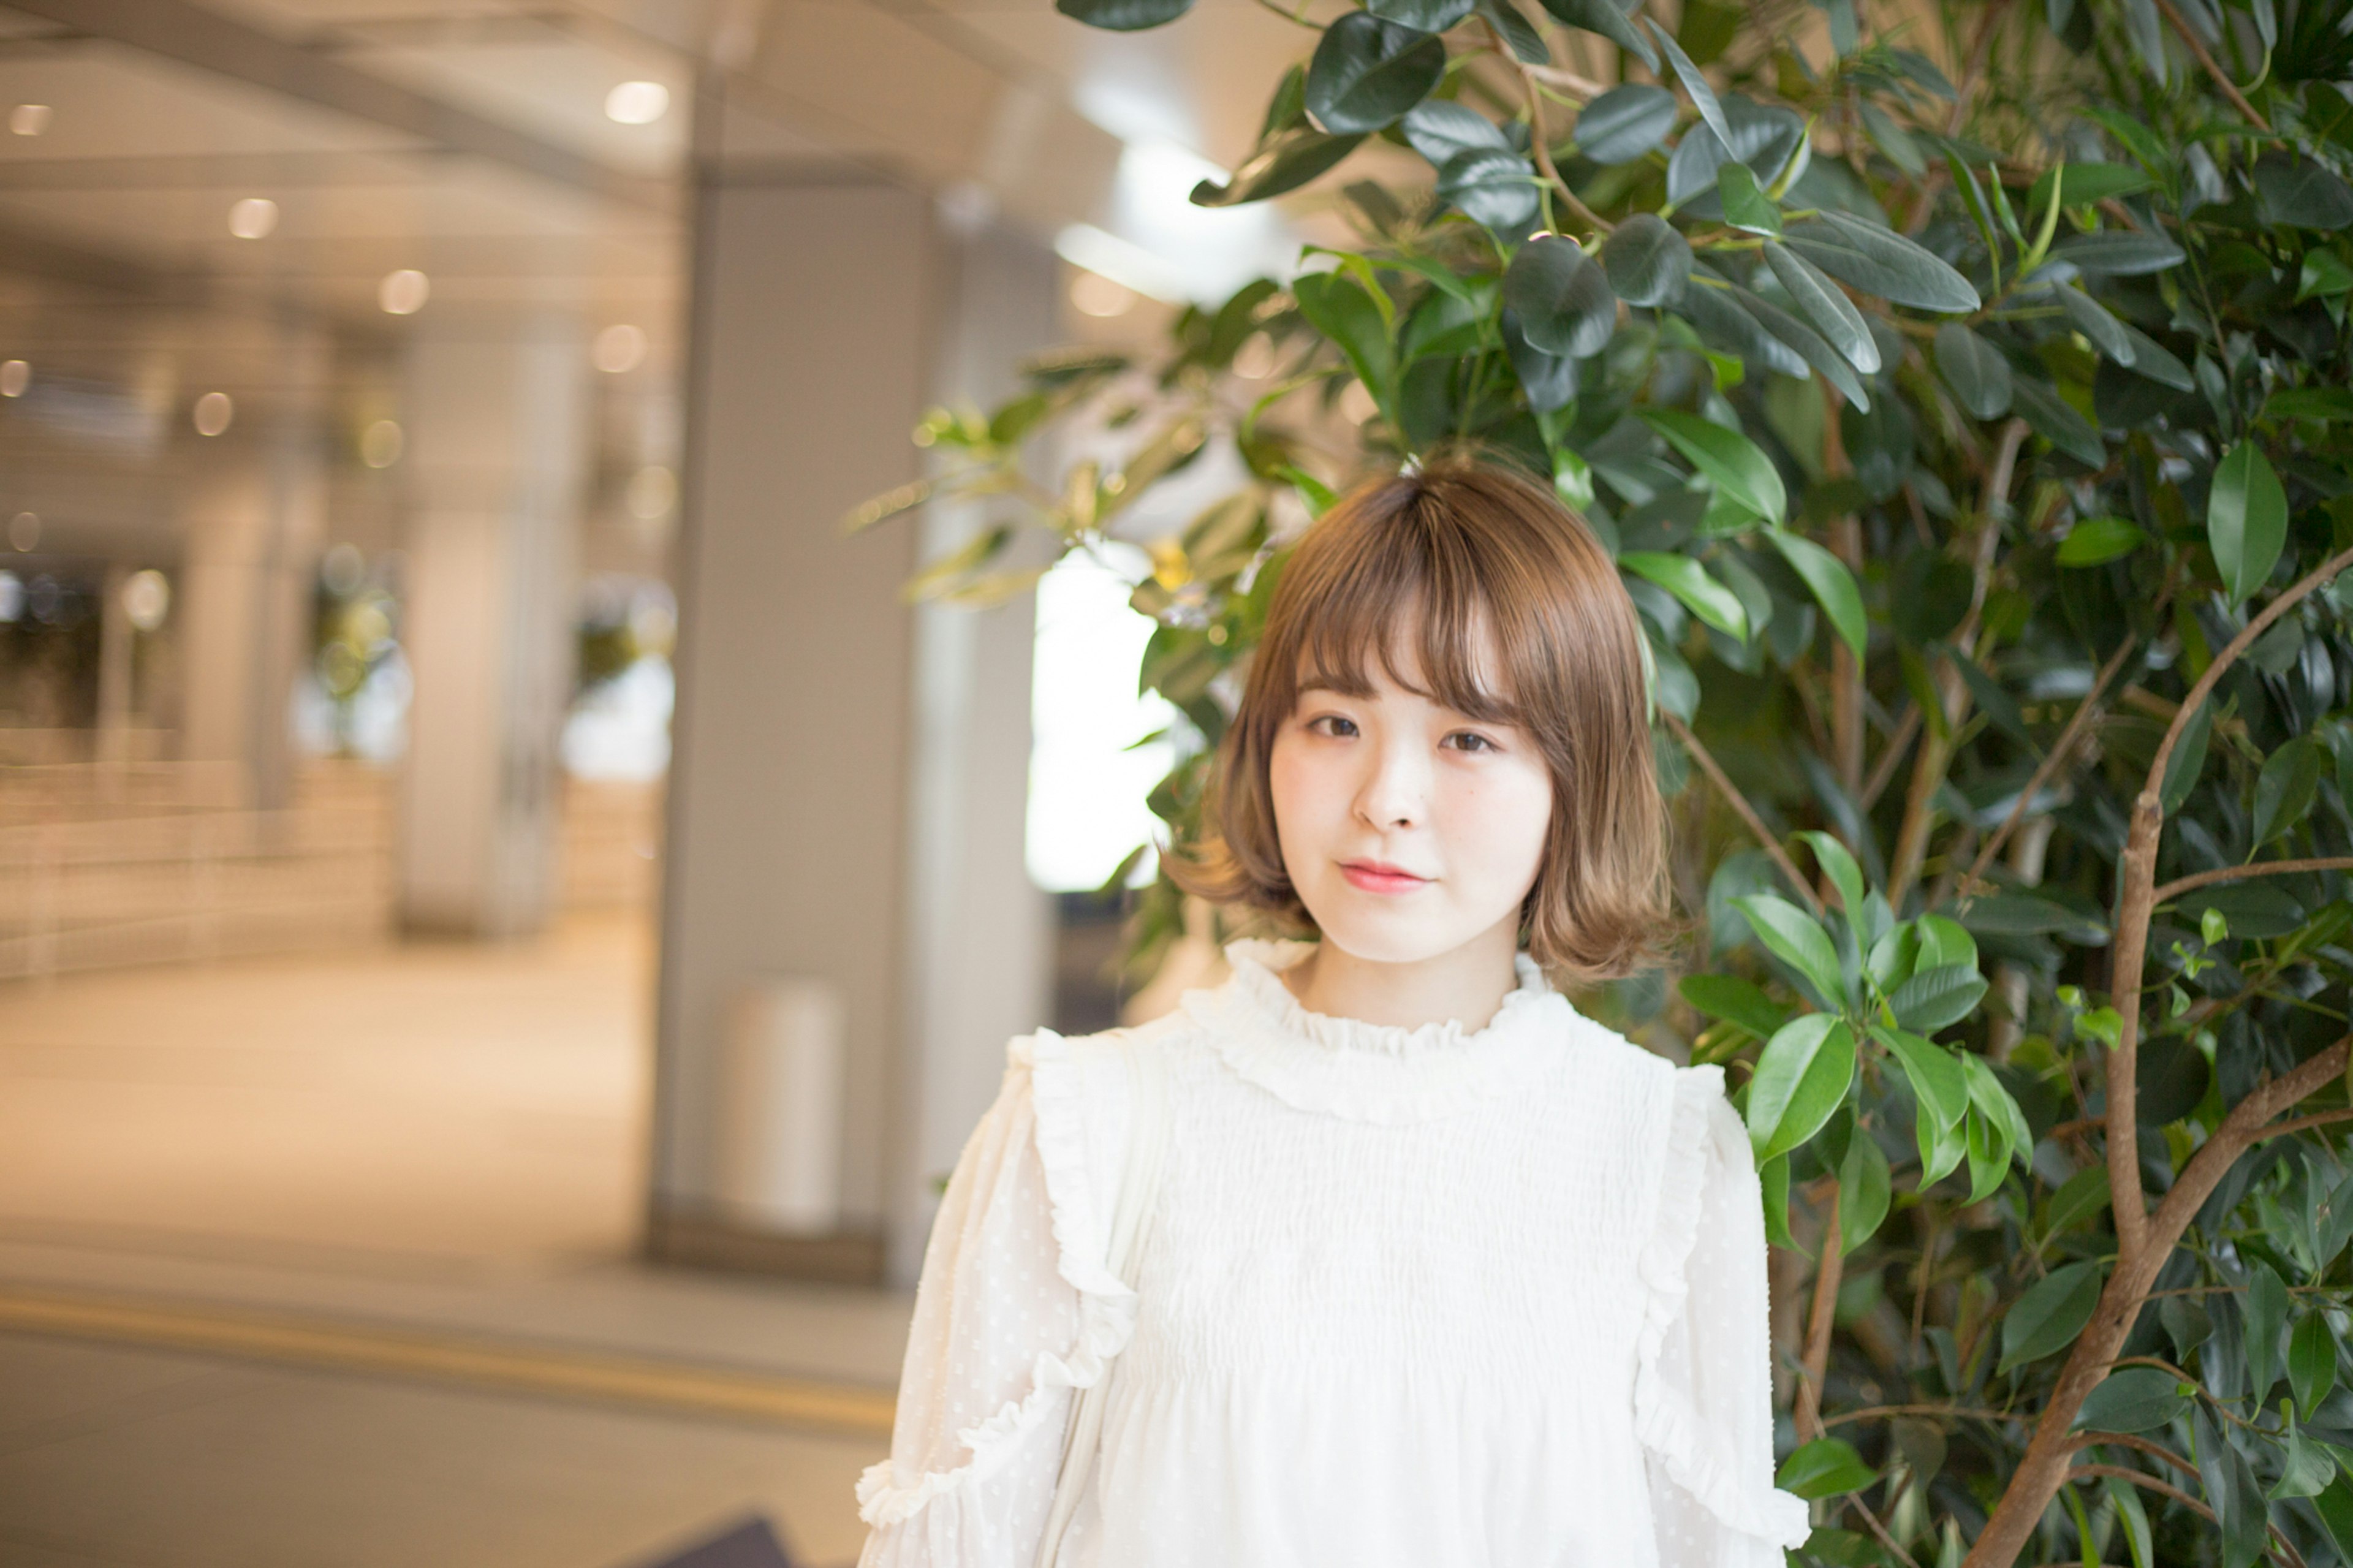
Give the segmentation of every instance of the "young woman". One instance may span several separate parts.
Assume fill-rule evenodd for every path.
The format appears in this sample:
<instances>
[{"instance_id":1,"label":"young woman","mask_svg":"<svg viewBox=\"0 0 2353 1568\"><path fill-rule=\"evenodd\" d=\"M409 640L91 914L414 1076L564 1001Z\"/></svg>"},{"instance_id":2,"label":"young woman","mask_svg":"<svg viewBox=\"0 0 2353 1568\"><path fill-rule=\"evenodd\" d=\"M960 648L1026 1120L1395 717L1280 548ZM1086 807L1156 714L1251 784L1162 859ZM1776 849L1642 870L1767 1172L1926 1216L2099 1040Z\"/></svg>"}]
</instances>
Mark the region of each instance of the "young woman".
<instances>
[{"instance_id":1,"label":"young woman","mask_svg":"<svg viewBox=\"0 0 2353 1568\"><path fill-rule=\"evenodd\" d=\"M1143 1028L1014 1041L1001 1094L962 1154L928 1244L890 1458L860 1481L866 1568L1770 1568L1809 1533L1805 1504L1774 1489L1765 1247L1751 1150L1715 1068L1679 1069L1578 1014L1549 983L1620 975L1651 954L1664 922L1662 815L1652 770L1641 630L1609 556L1544 488L1501 469L1452 464L1374 482L1335 506L1294 549L1219 759L1216 844L1173 872L1199 893L1320 933L1316 942L1235 942L1229 980Z\"/></svg>"}]
</instances>

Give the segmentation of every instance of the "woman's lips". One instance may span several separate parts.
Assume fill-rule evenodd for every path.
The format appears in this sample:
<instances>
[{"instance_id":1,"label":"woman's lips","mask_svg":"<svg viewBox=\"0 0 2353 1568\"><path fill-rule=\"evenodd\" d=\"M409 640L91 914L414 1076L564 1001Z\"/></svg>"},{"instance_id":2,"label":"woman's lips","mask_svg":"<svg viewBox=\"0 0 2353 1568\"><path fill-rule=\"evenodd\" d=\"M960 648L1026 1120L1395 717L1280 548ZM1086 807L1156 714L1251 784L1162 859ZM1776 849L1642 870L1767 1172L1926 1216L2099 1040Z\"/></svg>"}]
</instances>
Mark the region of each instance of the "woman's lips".
<instances>
[{"instance_id":1,"label":"woman's lips","mask_svg":"<svg viewBox=\"0 0 2353 1568\"><path fill-rule=\"evenodd\" d=\"M1354 886L1364 890L1381 893L1400 893L1412 891L1428 885L1430 879L1415 876L1399 868L1377 861L1344 862L1341 868L1345 879Z\"/></svg>"}]
</instances>

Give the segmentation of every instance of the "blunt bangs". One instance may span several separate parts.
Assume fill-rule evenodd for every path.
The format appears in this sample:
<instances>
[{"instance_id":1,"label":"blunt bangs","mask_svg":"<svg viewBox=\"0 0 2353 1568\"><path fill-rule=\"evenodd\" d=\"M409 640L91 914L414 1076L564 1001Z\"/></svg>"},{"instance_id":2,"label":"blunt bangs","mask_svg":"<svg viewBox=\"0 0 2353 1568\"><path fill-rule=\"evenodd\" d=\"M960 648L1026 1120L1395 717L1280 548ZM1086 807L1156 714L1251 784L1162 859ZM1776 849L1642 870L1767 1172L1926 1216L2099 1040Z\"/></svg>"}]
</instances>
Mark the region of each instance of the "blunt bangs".
<instances>
[{"instance_id":1,"label":"blunt bangs","mask_svg":"<svg viewBox=\"0 0 2353 1568\"><path fill-rule=\"evenodd\" d=\"M1367 483L1341 500L1305 533L1282 566L1239 708L1221 742L1209 795L1211 836L1168 857L1167 871L1182 889L1219 903L1254 907L1290 927L1313 927L1284 871L1268 773L1275 737L1310 686L1359 698L1372 694L1375 660L1392 682L1475 721L1511 724L1533 740L1551 771L1554 812L1542 867L1523 910L1522 940L1540 965L1567 983L1622 975L1651 959L1665 939L1664 816L1652 763L1641 627L1612 563L1583 522L1543 486L1512 469L1453 459Z\"/></svg>"}]
</instances>

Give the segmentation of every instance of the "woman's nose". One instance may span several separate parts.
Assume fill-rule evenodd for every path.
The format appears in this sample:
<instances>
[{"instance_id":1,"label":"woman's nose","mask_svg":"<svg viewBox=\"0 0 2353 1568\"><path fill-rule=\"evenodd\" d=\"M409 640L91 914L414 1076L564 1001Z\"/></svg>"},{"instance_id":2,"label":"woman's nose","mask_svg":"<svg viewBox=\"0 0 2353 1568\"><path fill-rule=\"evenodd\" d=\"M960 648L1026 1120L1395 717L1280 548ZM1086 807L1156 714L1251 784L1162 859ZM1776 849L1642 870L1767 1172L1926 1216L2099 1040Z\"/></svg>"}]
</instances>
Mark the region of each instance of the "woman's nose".
<instances>
[{"instance_id":1,"label":"woman's nose","mask_svg":"<svg viewBox=\"0 0 2353 1568\"><path fill-rule=\"evenodd\" d=\"M1428 763L1410 746L1392 743L1380 746L1372 756L1373 767L1357 795L1357 814L1373 827L1383 831L1419 824L1426 811L1428 783Z\"/></svg>"}]
</instances>

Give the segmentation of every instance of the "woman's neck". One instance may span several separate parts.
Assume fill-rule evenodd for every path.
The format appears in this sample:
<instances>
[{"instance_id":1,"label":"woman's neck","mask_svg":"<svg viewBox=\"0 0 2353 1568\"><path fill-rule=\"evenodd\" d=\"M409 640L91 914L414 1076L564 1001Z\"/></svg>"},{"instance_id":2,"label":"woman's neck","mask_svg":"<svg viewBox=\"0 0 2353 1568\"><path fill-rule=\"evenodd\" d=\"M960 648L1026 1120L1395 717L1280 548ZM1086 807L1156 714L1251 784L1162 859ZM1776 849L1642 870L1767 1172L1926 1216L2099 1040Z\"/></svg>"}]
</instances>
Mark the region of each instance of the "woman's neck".
<instances>
[{"instance_id":1,"label":"woman's neck","mask_svg":"<svg viewBox=\"0 0 2353 1568\"><path fill-rule=\"evenodd\" d=\"M1403 963L1374 962L1348 952L1325 939L1304 959L1282 972L1281 978L1293 995L1310 1012L1381 1026L1411 1028L1451 1020L1472 1031L1486 1026L1516 985L1516 921L1504 923L1463 946L1423 960Z\"/></svg>"}]
</instances>

